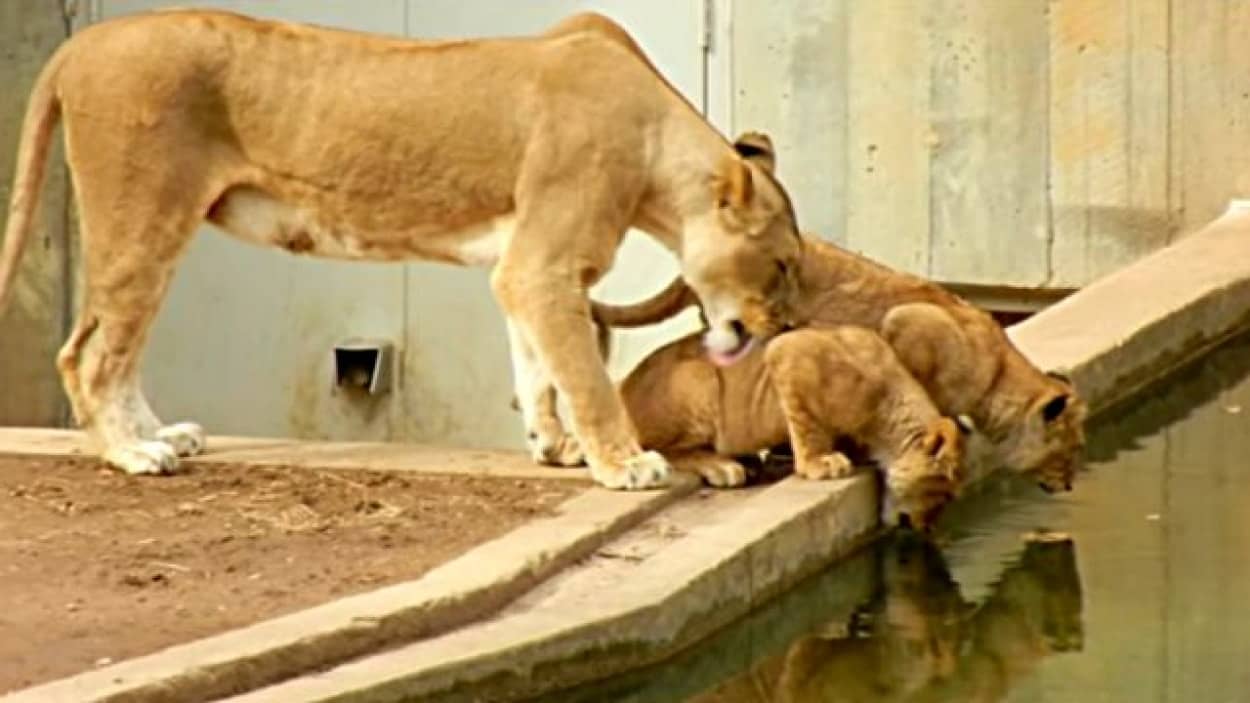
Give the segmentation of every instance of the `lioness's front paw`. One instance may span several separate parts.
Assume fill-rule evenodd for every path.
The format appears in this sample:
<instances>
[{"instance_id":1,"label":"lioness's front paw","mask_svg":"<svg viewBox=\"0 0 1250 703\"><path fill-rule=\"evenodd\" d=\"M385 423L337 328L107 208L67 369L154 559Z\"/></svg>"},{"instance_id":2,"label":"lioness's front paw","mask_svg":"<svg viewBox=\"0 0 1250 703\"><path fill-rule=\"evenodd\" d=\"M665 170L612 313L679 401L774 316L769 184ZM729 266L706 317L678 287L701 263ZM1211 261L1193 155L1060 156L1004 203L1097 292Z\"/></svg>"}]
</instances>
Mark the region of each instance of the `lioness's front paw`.
<instances>
[{"instance_id":1,"label":"lioness's front paw","mask_svg":"<svg viewBox=\"0 0 1250 703\"><path fill-rule=\"evenodd\" d=\"M697 468L700 475L709 485L718 488L730 488L743 486L746 482L746 469L742 464L732 459L719 457L700 462Z\"/></svg>"},{"instance_id":2,"label":"lioness's front paw","mask_svg":"<svg viewBox=\"0 0 1250 703\"><path fill-rule=\"evenodd\" d=\"M796 472L805 479L820 480L848 477L854 473L855 468L851 461L843 454L839 452L827 453L814 458L798 462L796 466Z\"/></svg>"},{"instance_id":3,"label":"lioness's front paw","mask_svg":"<svg viewBox=\"0 0 1250 703\"><path fill-rule=\"evenodd\" d=\"M530 433L527 438L527 442L532 460L537 463L542 465L568 467L579 466L585 463L584 454L576 437L570 433L563 432L549 436L543 433Z\"/></svg>"},{"instance_id":4,"label":"lioness's front paw","mask_svg":"<svg viewBox=\"0 0 1250 703\"><path fill-rule=\"evenodd\" d=\"M604 468L591 464L592 477L602 486L613 489L638 490L661 487L667 484L671 471L668 461L659 452L647 451L631 457L616 467Z\"/></svg>"},{"instance_id":5,"label":"lioness's front paw","mask_svg":"<svg viewBox=\"0 0 1250 703\"><path fill-rule=\"evenodd\" d=\"M202 453L206 447L206 437L203 429L199 424L191 422L180 422L160 428L156 433L156 439L169 445L179 457L193 456Z\"/></svg>"},{"instance_id":6,"label":"lioness's front paw","mask_svg":"<svg viewBox=\"0 0 1250 703\"><path fill-rule=\"evenodd\" d=\"M135 475L156 475L173 473L178 463L177 455L171 446L162 441L142 441L108 449L102 457L106 463L128 474Z\"/></svg>"}]
</instances>

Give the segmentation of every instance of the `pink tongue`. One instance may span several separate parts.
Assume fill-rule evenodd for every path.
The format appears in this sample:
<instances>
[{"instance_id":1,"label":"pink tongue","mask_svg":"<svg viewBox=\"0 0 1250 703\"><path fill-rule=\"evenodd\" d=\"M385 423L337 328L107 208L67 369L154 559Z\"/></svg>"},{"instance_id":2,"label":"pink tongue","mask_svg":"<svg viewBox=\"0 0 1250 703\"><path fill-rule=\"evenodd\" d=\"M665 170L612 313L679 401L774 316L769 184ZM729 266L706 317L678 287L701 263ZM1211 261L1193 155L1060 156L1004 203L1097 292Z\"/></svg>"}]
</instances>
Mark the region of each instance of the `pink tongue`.
<instances>
[{"instance_id":1,"label":"pink tongue","mask_svg":"<svg viewBox=\"0 0 1250 703\"><path fill-rule=\"evenodd\" d=\"M736 363L749 354L755 348L755 340L752 336L746 343L740 345L736 350L729 352L721 352L708 349L708 355L712 362L718 366L727 367Z\"/></svg>"}]
</instances>

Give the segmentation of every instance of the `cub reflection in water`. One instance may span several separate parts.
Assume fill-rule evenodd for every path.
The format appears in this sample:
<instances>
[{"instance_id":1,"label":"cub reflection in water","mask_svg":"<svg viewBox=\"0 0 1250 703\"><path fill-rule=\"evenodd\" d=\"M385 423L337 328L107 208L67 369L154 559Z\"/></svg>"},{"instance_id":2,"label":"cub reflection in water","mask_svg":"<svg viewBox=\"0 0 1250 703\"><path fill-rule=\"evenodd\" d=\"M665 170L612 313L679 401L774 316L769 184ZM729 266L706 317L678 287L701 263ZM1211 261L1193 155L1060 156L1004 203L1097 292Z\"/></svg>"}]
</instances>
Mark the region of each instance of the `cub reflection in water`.
<instances>
[{"instance_id":1,"label":"cub reflection in water","mask_svg":"<svg viewBox=\"0 0 1250 703\"><path fill-rule=\"evenodd\" d=\"M1081 620L1082 596L1073 543L1068 537L1044 534L1030 535L1019 558L1003 572L988 598L978 606L964 600L938 548L915 535L901 534L882 552L880 592L845 622L834 623L793 643L784 654L762 662L739 677L694 699L696 703L746 703L887 702L976 703L1002 700L1013 685L1051 654L1082 649L1083 640Z\"/></svg>"}]
</instances>

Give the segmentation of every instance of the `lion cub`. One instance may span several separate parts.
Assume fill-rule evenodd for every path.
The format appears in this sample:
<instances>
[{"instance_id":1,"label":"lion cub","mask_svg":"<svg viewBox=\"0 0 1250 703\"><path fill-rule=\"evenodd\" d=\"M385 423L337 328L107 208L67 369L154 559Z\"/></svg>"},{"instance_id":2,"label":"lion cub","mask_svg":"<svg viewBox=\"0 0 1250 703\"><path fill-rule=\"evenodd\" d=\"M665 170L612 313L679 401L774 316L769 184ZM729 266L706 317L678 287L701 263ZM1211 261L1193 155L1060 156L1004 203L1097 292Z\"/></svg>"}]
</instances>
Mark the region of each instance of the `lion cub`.
<instances>
[{"instance_id":1,"label":"lion cub","mask_svg":"<svg viewBox=\"0 0 1250 703\"><path fill-rule=\"evenodd\" d=\"M719 367L709 359L698 334L670 343L650 355L621 382L620 391L644 447L666 453L678 467L700 473L711 485L732 486L745 483L745 468L730 457L751 455L789 442L794 454L796 474L813 480L850 476L856 460L873 462L883 469L890 500L899 514L906 515L918 529L929 526L945 503L957 495L962 480L963 438L957 423L941 415L925 392L900 363L891 347L874 331L848 325L830 329L803 329L784 333L731 367Z\"/></svg>"},{"instance_id":2,"label":"lion cub","mask_svg":"<svg viewBox=\"0 0 1250 703\"><path fill-rule=\"evenodd\" d=\"M855 325L877 330L897 353L899 361L926 390L940 411L949 416L967 416L978 432L988 439L1002 465L1032 476L1046 492L1069 490L1083 463L1086 405L1067 378L1038 368L1014 346L1002 328L988 314L932 282L884 266L815 237L805 237L798 276L800 281L794 324L816 328ZM659 294L637 304L621 306L594 303L595 322L616 327L632 327L661 321L697 302L680 277Z\"/></svg>"}]
</instances>

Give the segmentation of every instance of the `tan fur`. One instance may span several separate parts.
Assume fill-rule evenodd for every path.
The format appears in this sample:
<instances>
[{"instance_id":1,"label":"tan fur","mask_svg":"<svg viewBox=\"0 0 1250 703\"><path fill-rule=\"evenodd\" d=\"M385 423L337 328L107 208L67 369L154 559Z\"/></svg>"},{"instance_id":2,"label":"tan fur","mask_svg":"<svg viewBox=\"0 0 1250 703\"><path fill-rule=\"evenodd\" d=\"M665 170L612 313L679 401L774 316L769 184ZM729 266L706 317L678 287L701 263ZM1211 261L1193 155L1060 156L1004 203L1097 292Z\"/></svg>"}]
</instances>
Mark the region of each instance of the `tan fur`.
<instances>
[{"instance_id":1,"label":"tan fur","mask_svg":"<svg viewBox=\"0 0 1250 703\"><path fill-rule=\"evenodd\" d=\"M749 455L788 443L794 451L796 473L812 480L850 476L856 459L874 461L883 468L898 512L909 516L916 527L929 527L941 509L959 490L964 443L956 423L940 414L878 334L864 328L846 327L823 330L805 329L782 334L744 360L728 368L718 368L707 358L696 335L666 345L646 358L621 384L620 391L645 447L672 455L677 466L700 472L713 485L739 485L746 474L730 457Z\"/></svg>"},{"instance_id":2,"label":"tan fur","mask_svg":"<svg viewBox=\"0 0 1250 703\"><path fill-rule=\"evenodd\" d=\"M9 291L30 224L52 128L61 117L83 233L84 308L58 363L77 417L103 445L106 459L131 472L170 471L175 458L157 442L162 428L139 389L137 368L145 337L192 231L205 220L246 241L300 253L356 260L424 259L494 267L491 286L509 320L519 400L536 457L572 464L584 449L596 479L614 487L644 487L662 482L669 468L657 454L643 454L594 346L586 291L607 271L626 229L640 227L680 254L683 274L724 312L714 323L766 338L784 325L788 293L753 273L798 257L799 242L787 196L768 171L745 160L657 73L625 31L598 15L575 15L539 37L423 42L249 18L224 12L171 11L131 16L94 25L68 40L47 64L30 98L0 268L0 303ZM541 424L540 404L557 388L569 400L576 440L558 423ZM196 437L173 445L198 448L203 437Z\"/></svg>"},{"instance_id":3,"label":"tan fur","mask_svg":"<svg viewBox=\"0 0 1250 703\"><path fill-rule=\"evenodd\" d=\"M1068 380L1040 371L1017 350L997 323L987 314L931 282L895 271L813 237L804 238L797 300L793 304L797 321L815 327L853 324L880 330L904 365L925 388L944 415L969 417L999 450L998 459L1013 469L1034 475L1045 490L1069 490L1082 461L1086 407ZM632 306L613 306L594 302L594 316L603 323L618 326L634 326L661 321L698 301L678 280L652 299Z\"/></svg>"}]
</instances>

